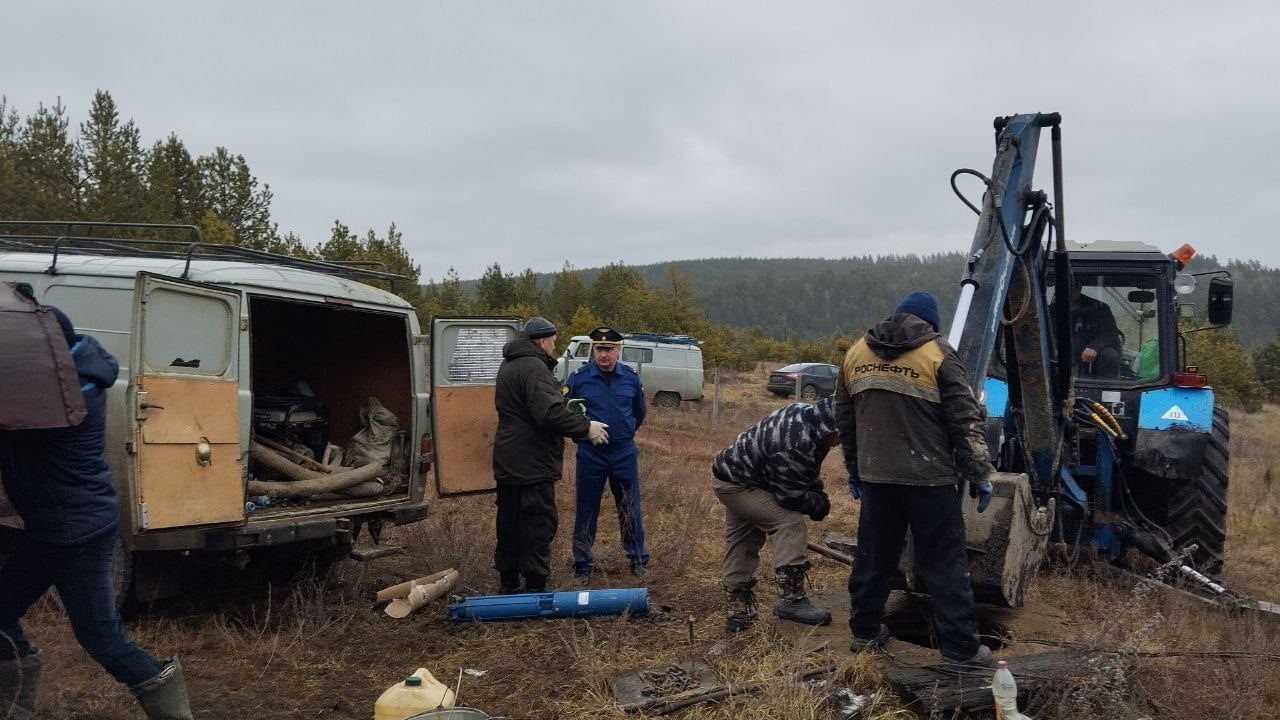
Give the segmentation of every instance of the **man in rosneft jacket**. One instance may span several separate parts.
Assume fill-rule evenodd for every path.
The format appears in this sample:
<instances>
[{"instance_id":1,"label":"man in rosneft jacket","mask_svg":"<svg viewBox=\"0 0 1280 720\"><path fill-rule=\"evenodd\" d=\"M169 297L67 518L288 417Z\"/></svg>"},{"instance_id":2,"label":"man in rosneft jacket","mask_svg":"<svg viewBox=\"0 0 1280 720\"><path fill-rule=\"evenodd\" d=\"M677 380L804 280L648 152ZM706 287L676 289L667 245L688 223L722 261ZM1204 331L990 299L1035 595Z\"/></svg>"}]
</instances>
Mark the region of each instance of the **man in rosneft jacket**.
<instances>
[{"instance_id":1,"label":"man in rosneft jacket","mask_svg":"<svg viewBox=\"0 0 1280 720\"><path fill-rule=\"evenodd\" d=\"M646 417L646 402L639 376L633 369L619 361L623 338L616 330L602 325L588 333L592 343L592 361L578 368L567 379L567 396L584 401L587 417L604 423L610 428L608 444L593 445L578 441L576 472L576 505L572 553L575 582L581 587L587 584L593 568L593 549L604 486L607 481L615 503L624 548L634 575L644 578L649 557L645 545L641 510L637 454L634 436Z\"/></svg>"},{"instance_id":2,"label":"man in rosneft jacket","mask_svg":"<svg viewBox=\"0 0 1280 720\"><path fill-rule=\"evenodd\" d=\"M983 512L990 500L991 486L987 476L992 470L982 429L982 414L955 351L937 334L940 320L937 302L931 294L919 291L909 294L890 317L869 330L845 355L835 397L837 425L841 436L851 495L861 501L856 559L850 578L852 648L856 651L879 647L889 638L889 630L881 621L892 578L896 574L907 528L912 531L915 564L933 600L936 629L944 662L955 665L990 666L992 652L978 641L976 616L965 556L965 531L959 492L966 482Z\"/></svg>"},{"instance_id":3,"label":"man in rosneft jacket","mask_svg":"<svg viewBox=\"0 0 1280 720\"><path fill-rule=\"evenodd\" d=\"M563 437L588 438L594 443L608 442L607 425L570 413L553 371L556 327L542 317L532 317L520 333L503 347L503 360L496 377L495 404L499 419L494 446L493 465L496 484L496 546L494 564L500 575L501 593L520 593L522 576L525 592L545 592L550 571L550 546L558 525L554 485L562 476Z\"/></svg>"},{"instance_id":4,"label":"man in rosneft jacket","mask_svg":"<svg viewBox=\"0 0 1280 720\"><path fill-rule=\"evenodd\" d=\"M115 678L130 688L150 719L180 720L192 718L181 666L176 658L161 662L128 638L115 603L112 564L117 542L119 519L116 496L105 454L106 390L117 381L118 361L90 336L76 334L70 320L58 309L46 306L42 310L54 313L61 327L77 371L87 415L78 425L50 429L0 431L0 469L5 491L24 523L23 536L0 570L0 702L15 709L15 717L32 717L41 656L29 643L19 623L26 610L52 586L57 588L79 644Z\"/></svg>"}]
</instances>

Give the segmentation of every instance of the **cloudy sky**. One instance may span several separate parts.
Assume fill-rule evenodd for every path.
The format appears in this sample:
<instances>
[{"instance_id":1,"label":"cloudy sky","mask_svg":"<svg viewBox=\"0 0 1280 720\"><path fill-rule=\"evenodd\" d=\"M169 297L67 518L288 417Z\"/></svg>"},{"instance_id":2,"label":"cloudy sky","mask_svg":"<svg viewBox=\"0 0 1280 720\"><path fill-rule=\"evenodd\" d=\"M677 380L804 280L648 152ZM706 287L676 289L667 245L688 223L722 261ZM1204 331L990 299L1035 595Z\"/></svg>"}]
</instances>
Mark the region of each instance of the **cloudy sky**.
<instances>
[{"instance_id":1,"label":"cloudy sky","mask_svg":"<svg viewBox=\"0 0 1280 720\"><path fill-rule=\"evenodd\" d=\"M993 116L1053 110L1063 113L1066 227L1072 240L1141 239L1171 250L1188 241L1202 252L1280 266L1276 221L1280 192L1280 3L1105 2L1000 4L987 2L464 2L20 2L7 4L1 94L23 115L61 98L75 123L84 120L95 89L108 90L148 144L175 132L195 155L223 146L246 157L251 170L274 191L273 218L311 245L326 238L335 218L362 232L396 223L425 277L440 278L449 266L472 278L496 260L507 270L557 271L566 259L578 267L706 257L824 257L968 249L976 218L951 195L947 177L959 166L991 171ZM1051 190L1047 133L1036 185Z\"/></svg>"}]
</instances>

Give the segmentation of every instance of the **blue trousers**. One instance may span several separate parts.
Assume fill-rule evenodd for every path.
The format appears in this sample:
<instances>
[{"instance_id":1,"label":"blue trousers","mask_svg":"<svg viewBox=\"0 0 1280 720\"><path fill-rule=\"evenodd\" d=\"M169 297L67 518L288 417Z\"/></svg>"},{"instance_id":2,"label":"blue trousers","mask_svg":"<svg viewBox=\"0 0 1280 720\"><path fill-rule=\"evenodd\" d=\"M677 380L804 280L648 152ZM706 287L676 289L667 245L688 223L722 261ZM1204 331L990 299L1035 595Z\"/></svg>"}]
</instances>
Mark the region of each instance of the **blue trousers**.
<instances>
[{"instance_id":1,"label":"blue trousers","mask_svg":"<svg viewBox=\"0 0 1280 720\"><path fill-rule=\"evenodd\" d=\"M18 622L29 607L52 586L57 589L79 644L118 681L130 687L136 686L156 676L162 667L156 659L129 639L115 603L112 572L112 560L118 532L113 531L95 539L71 546L53 545L32 540L24 536L0 570L0 631L7 639L0 637L0 658L9 660L15 653L22 656L34 653Z\"/></svg>"},{"instance_id":2,"label":"blue trousers","mask_svg":"<svg viewBox=\"0 0 1280 720\"><path fill-rule=\"evenodd\" d=\"M576 504L572 550L575 575L589 574L593 566L592 550L597 530L597 521L606 480L614 499L624 548L632 565L647 565L649 556L645 548L641 510L636 446L631 442L618 446L610 444L600 448L584 443L578 445L576 472Z\"/></svg>"}]
</instances>

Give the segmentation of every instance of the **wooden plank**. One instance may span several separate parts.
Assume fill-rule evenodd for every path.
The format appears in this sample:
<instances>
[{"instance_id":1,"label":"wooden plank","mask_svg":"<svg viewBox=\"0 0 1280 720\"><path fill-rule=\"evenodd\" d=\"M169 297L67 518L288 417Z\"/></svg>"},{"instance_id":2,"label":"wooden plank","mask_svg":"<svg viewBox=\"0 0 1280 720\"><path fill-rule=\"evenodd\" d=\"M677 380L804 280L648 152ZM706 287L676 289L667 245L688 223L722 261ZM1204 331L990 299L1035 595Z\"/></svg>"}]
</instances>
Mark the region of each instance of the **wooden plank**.
<instances>
[{"instance_id":1,"label":"wooden plank","mask_svg":"<svg viewBox=\"0 0 1280 720\"><path fill-rule=\"evenodd\" d=\"M140 423L144 443L179 443L194 444L204 437L211 443L239 443L238 382L189 376L185 377L140 375L137 379L139 391L147 393L146 402L154 407L145 410L147 418Z\"/></svg>"},{"instance_id":2,"label":"wooden plank","mask_svg":"<svg viewBox=\"0 0 1280 720\"><path fill-rule=\"evenodd\" d=\"M494 402L495 387L490 386L437 387L434 400L435 422L435 460L439 495L444 496L455 494L490 491L496 489L493 474L493 448L498 420Z\"/></svg>"},{"instance_id":3,"label":"wooden plank","mask_svg":"<svg viewBox=\"0 0 1280 720\"><path fill-rule=\"evenodd\" d=\"M146 402L154 406L145 410L146 418L140 421L142 441L138 449L135 484L142 528L147 530L193 525L243 521L245 500L239 439L238 382L189 376L178 377L139 375L139 392L146 392ZM198 454L202 440L208 443L210 461L202 465Z\"/></svg>"}]
</instances>

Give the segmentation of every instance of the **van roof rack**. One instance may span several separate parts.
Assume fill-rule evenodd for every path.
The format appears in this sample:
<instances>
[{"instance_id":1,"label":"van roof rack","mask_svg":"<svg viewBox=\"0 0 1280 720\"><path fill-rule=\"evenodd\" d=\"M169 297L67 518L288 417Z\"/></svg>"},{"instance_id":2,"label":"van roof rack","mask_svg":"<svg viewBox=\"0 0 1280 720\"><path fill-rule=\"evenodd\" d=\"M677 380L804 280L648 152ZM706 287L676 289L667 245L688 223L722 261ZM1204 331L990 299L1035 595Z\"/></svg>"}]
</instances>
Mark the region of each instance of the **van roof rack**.
<instances>
[{"instance_id":1,"label":"van roof rack","mask_svg":"<svg viewBox=\"0 0 1280 720\"><path fill-rule=\"evenodd\" d=\"M403 275L387 272L384 263L373 261L337 261L315 260L230 245L205 242L199 228L192 225L176 224L68 221L0 220L0 247L18 250L52 252L52 262L45 272L56 276L59 256L63 254L186 259L182 277L187 280L193 258L279 265L353 279L387 280L393 290L396 281L405 279ZM155 239L156 235L172 237L186 235L186 240Z\"/></svg>"},{"instance_id":2,"label":"van roof rack","mask_svg":"<svg viewBox=\"0 0 1280 720\"><path fill-rule=\"evenodd\" d=\"M623 338L638 340L676 344L699 345L701 342L694 338L686 335L673 335L643 332L625 333Z\"/></svg>"}]
</instances>

